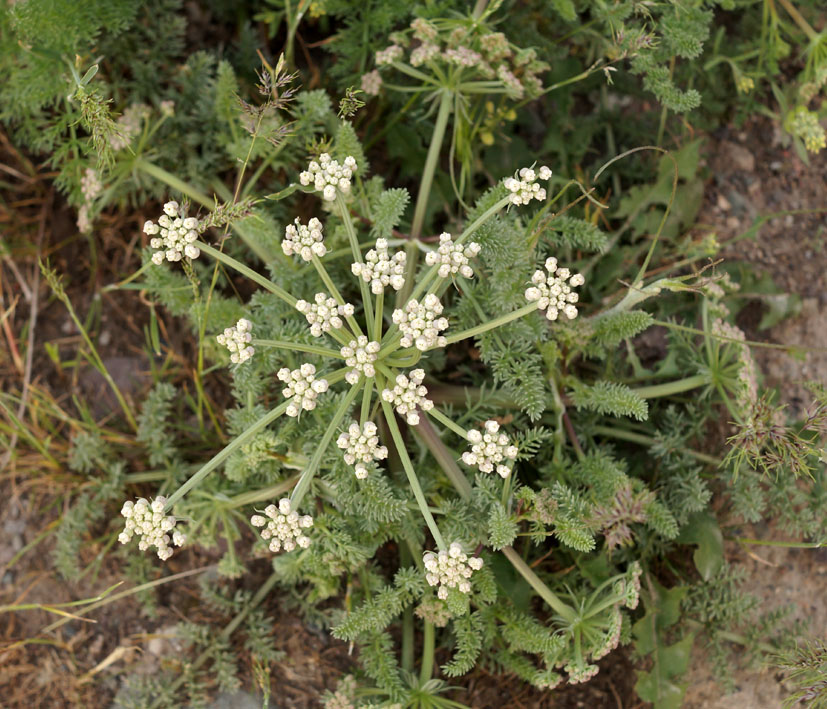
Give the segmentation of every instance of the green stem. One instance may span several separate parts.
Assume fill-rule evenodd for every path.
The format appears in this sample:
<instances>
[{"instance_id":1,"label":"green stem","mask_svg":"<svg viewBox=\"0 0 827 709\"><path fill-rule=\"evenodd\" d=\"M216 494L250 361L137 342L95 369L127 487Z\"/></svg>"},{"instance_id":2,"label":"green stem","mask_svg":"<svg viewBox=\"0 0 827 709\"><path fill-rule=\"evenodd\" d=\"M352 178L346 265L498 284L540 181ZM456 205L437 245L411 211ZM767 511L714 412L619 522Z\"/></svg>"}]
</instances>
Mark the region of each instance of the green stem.
<instances>
[{"instance_id":1,"label":"green stem","mask_svg":"<svg viewBox=\"0 0 827 709\"><path fill-rule=\"evenodd\" d=\"M276 340L263 340L255 339L251 342L254 346L273 347L315 354L322 356L340 359L344 359L339 351L319 346Z\"/></svg>"},{"instance_id":2,"label":"green stem","mask_svg":"<svg viewBox=\"0 0 827 709\"><path fill-rule=\"evenodd\" d=\"M363 427L368 420L370 412L370 408L372 401L372 395L374 384L374 378L367 378L363 392L363 396L360 415L360 423Z\"/></svg>"},{"instance_id":3,"label":"green stem","mask_svg":"<svg viewBox=\"0 0 827 709\"><path fill-rule=\"evenodd\" d=\"M827 546L825 541L806 543L808 542L791 542L767 540L762 540L736 537L731 540L744 544L748 544L786 548L799 548L806 549L821 548Z\"/></svg>"},{"instance_id":4,"label":"green stem","mask_svg":"<svg viewBox=\"0 0 827 709\"><path fill-rule=\"evenodd\" d=\"M468 387L429 381L427 385L429 392L429 398L436 403L448 404L465 408L471 402L478 401L484 398L487 404L500 408L519 409L520 407L518 403L503 393L491 392L479 387Z\"/></svg>"},{"instance_id":5,"label":"green stem","mask_svg":"<svg viewBox=\"0 0 827 709\"><path fill-rule=\"evenodd\" d=\"M309 489L313 479L329 444L343 418L347 413L364 381L362 376L357 384L353 385L339 406L329 424L305 471L301 475L299 481L291 495L290 501L293 509L298 509L304 496Z\"/></svg>"},{"instance_id":6,"label":"green stem","mask_svg":"<svg viewBox=\"0 0 827 709\"><path fill-rule=\"evenodd\" d=\"M405 283L397 295L397 307L406 303L411 292L419 254L418 240L421 236L435 173L454 99L453 92L444 87L440 94L439 107L419 187L412 223L409 242L406 247L406 266Z\"/></svg>"},{"instance_id":7,"label":"green stem","mask_svg":"<svg viewBox=\"0 0 827 709\"><path fill-rule=\"evenodd\" d=\"M447 547L430 510L408 454L392 408L387 401L381 398L381 403L387 424L404 469L421 512L439 549L444 551Z\"/></svg>"},{"instance_id":8,"label":"green stem","mask_svg":"<svg viewBox=\"0 0 827 709\"><path fill-rule=\"evenodd\" d=\"M457 456L445 445L427 418L423 418L415 430L419 438L423 441L463 500L468 501L472 494L472 487L467 478L458 465L456 461Z\"/></svg>"},{"instance_id":9,"label":"green stem","mask_svg":"<svg viewBox=\"0 0 827 709\"><path fill-rule=\"evenodd\" d=\"M618 428L603 426L594 426L591 430L596 434L630 442L650 447L659 442L656 438ZM714 457L688 448L681 448L680 450L690 456L700 461L718 466L723 462L719 459Z\"/></svg>"},{"instance_id":10,"label":"green stem","mask_svg":"<svg viewBox=\"0 0 827 709\"><path fill-rule=\"evenodd\" d=\"M402 638L401 661L402 669L408 672L412 672L414 667L414 645L415 644L413 606L407 605L403 611L402 624ZM403 543L399 545L400 563L400 567L408 567L414 565L414 561L408 545Z\"/></svg>"},{"instance_id":11,"label":"green stem","mask_svg":"<svg viewBox=\"0 0 827 709\"><path fill-rule=\"evenodd\" d=\"M431 679L433 671L435 644L435 632L434 625L428 621L424 621L423 644L422 657L420 671L420 688Z\"/></svg>"},{"instance_id":12,"label":"green stem","mask_svg":"<svg viewBox=\"0 0 827 709\"><path fill-rule=\"evenodd\" d=\"M511 546L501 549L502 552L515 568L549 606L568 622L573 621L576 617L576 611L561 600L551 591L525 562L515 550Z\"/></svg>"},{"instance_id":13,"label":"green stem","mask_svg":"<svg viewBox=\"0 0 827 709\"><path fill-rule=\"evenodd\" d=\"M374 325L374 333L373 340L381 343L382 335L384 300L384 289L376 296L376 309Z\"/></svg>"},{"instance_id":14,"label":"green stem","mask_svg":"<svg viewBox=\"0 0 827 709\"><path fill-rule=\"evenodd\" d=\"M489 219L511 203L510 196L505 197L493 205L469 225L454 243L461 244L466 240Z\"/></svg>"},{"instance_id":15,"label":"green stem","mask_svg":"<svg viewBox=\"0 0 827 709\"><path fill-rule=\"evenodd\" d=\"M297 299L281 288L266 278L237 260L203 242L199 241L194 243L201 251L211 256L225 265L230 267L237 271L283 300L288 303L291 307L295 307Z\"/></svg>"},{"instance_id":16,"label":"green stem","mask_svg":"<svg viewBox=\"0 0 827 709\"><path fill-rule=\"evenodd\" d=\"M429 416L433 417L443 425L451 430L461 437L463 440L467 440L467 431L457 424L442 412L436 408L434 408L426 412Z\"/></svg>"},{"instance_id":17,"label":"green stem","mask_svg":"<svg viewBox=\"0 0 827 709\"><path fill-rule=\"evenodd\" d=\"M692 390L709 384L709 377L703 374L699 374L679 380L651 386L638 388L633 390L636 394L643 398L654 398L672 395Z\"/></svg>"},{"instance_id":18,"label":"green stem","mask_svg":"<svg viewBox=\"0 0 827 709\"><path fill-rule=\"evenodd\" d=\"M453 102L453 93L447 89L442 89L437 117L425 163L416 202L410 235L411 239L418 239L421 235L435 172Z\"/></svg>"},{"instance_id":19,"label":"green stem","mask_svg":"<svg viewBox=\"0 0 827 709\"><path fill-rule=\"evenodd\" d=\"M246 492L232 497L228 502L223 505L228 509L235 509L259 502L271 500L289 491L301 477L297 474L281 482L263 489Z\"/></svg>"},{"instance_id":20,"label":"green stem","mask_svg":"<svg viewBox=\"0 0 827 709\"><path fill-rule=\"evenodd\" d=\"M154 164L139 158L133 164L135 168L189 197L196 202L209 209L215 208L217 201ZM263 248L246 228L243 223L235 222L232 227L262 262L267 263L273 260L273 255Z\"/></svg>"},{"instance_id":21,"label":"green stem","mask_svg":"<svg viewBox=\"0 0 827 709\"><path fill-rule=\"evenodd\" d=\"M364 263L359 245L358 240L350 215L348 207L343 195L337 189L337 204L341 213L341 217L346 231L351 248L353 258L360 264ZM358 279L362 296L366 320L366 326L368 333L373 332L373 315L371 294L367 283L363 278L359 277Z\"/></svg>"},{"instance_id":22,"label":"green stem","mask_svg":"<svg viewBox=\"0 0 827 709\"><path fill-rule=\"evenodd\" d=\"M533 302L515 311L513 311L488 322L446 337L447 343L449 345L471 337L473 337L501 326L509 322L516 320L537 310L537 303Z\"/></svg>"},{"instance_id":23,"label":"green stem","mask_svg":"<svg viewBox=\"0 0 827 709\"><path fill-rule=\"evenodd\" d=\"M427 421L423 419L417 428L418 435L423 439L438 461L460 495L465 500L470 499L472 492L471 486L449 453L447 448ZM562 617L569 622L573 621L576 617L576 612L556 596L522 559L512 547L505 547L501 551L515 568L544 600Z\"/></svg>"},{"instance_id":24,"label":"green stem","mask_svg":"<svg viewBox=\"0 0 827 709\"><path fill-rule=\"evenodd\" d=\"M253 424L218 453L183 484L167 501L165 511L172 510L175 504L225 460L236 450L284 413L290 401L286 401L272 410Z\"/></svg>"},{"instance_id":25,"label":"green stem","mask_svg":"<svg viewBox=\"0 0 827 709\"><path fill-rule=\"evenodd\" d=\"M455 242L459 244L463 242L468 238L493 215L497 213L510 204L510 197L505 197L491 207L467 227ZM416 287L410 295L411 299L419 297L425 290L437 274L439 266L434 265L421 277Z\"/></svg>"},{"instance_id":26,"label":"green stem","mask_svg":"<svg viewBox=\"0 0 827 709\"><path fill-rule=\"evenodd\" d=\"M314 254L312 257L312 262L318 274L333 298L340 305L345 305L345 301L336 287L323 265L320 259ZM363 334L357 322L353 316L346 316L346 320L351 329L356 336ZM332 335L335 331L330 330ZM346 340L343 344L347 344Z\"/></svg>"},{"instance_id":27,"label":"green stem","mask_svg":"<svg viewBox=\"0 0 827 709\"><path fill-rule=\"evenodd\" d=\"M781 4L794 21L807 37L811 43L816 44L819 40L819 35L791 3L787 0L778 0L779 4Z\"/></svg>"}]
</instances>

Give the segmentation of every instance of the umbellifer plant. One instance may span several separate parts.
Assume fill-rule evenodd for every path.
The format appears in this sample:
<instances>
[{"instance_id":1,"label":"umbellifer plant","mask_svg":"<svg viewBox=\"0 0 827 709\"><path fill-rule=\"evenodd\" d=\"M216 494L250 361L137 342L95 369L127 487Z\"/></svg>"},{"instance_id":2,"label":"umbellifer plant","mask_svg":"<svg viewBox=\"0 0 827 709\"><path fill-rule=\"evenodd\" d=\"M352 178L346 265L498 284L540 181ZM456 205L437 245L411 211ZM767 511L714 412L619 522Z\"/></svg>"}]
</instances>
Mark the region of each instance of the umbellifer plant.
<instances>
[{"instance_id":1,"label":"umbellifer plant","mask_svg":"<svg viewBox=\"0 0 827 709\"><path fill-rule=\"evenodd\" d=\"M170 272L180 260L196 298L192 308L207 355L229 357L238 407L227 412L233 439L184 481L171 475L155 499L124 503L122 543L140 536L139 545L168 559L175 544L213 544L221 528L229 544L219 570L230 577L245 570L236 545L240 538L259 538L252 555L271 556L274 570L261 592L281 583L301 610L332 626L333 636L357 644L366 682L345 681L327 704L338 706L458 706L441 695L449 686L433 676L437 641L453 645L453 658L440 668L447 678L466 674L481 659L542 688L587 681L598 672L596 662L632 636L627 611L638 605L642 567L634 542L643 535L651 546L675 538L691 512L703 510L710 496L700 477L665 490L672 504L663 504L655 487L630 474L603 441L647 439L611 424L611 417L647 418L647 400L700 389L707 400L718 395L736 418L745 416L756 393L742 339L714 323L726 316L721 285L699 274L643 281L658 238L654 240L632 285L609 305L579 296L586 279L571 263L593 269L609 240L593 223L552 211L577 181L568 180L553 194L554 176L547 166L524 167L490 187L449 233L413 238L397 230L410 197L372 176L351 125L341 122L335 135L272 201L304 193L313 205L313 216L289 218L268 277L226 253L227 239L208 244L208 228L230 224L242 234L252 220L238 221L262 200L226 205L203 218L188 216L187 205L169 201L161 217L143 226L149 242L144 270L151 289L162 296L178 276ZM706 346L685 366L694 372L682 379L635 389L610 377L585 377L570 366L578 357L614 362L613 349L653 324L653 317L636 306L660 294L684 291L690 279L702 297ZM437 120L413 223L423 228L444 130ZM260 288L243 308L215 292L220 268L250 280ZM564 575L539 566L553 550L572 565ZM205 259L212 259L213 275L206 296L201 289ZM345 605L336 611L318 605L344 591ZM569 410L584 411L582 443ZM399 652L389 629L401 616ZM591 555L599 535L606 539L601 553ZM551 535L560 545L542 551ZM423 261L407 257L413 251L425 252ZM418 674L413 651L421 646ZM221 316L221 329L205 332Z\"/></svg>"}]
</instances>

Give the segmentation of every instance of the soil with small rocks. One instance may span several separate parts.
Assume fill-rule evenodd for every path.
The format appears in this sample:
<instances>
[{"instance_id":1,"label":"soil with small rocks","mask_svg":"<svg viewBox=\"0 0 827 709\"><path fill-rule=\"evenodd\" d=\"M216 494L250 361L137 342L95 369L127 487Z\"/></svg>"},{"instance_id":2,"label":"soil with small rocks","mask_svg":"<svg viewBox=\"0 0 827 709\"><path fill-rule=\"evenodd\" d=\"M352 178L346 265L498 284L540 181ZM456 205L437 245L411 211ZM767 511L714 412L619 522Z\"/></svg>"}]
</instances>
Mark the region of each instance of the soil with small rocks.
<instances>
[{"instance_id":1,"label":"soil with small rocks","mask_svg":"<svg viewBox=\"0 0 827 709\"><path fill-rule=\"evenodd\" d=\"M809 380L827 384L827 153L823 151L805 164L766 118L749 122L741 128L721 131L706 144L706 164L712 174L696 229L717 234L726 261L744 261L769 274L779 290L801 298L800 312L766 331L758 330L756 313L746 307L737 320L750 340L802 348L795 355L781 349L752 348L753 354L761 369L765 386L775 389L791 420L804 418L813 398L805 386ZM725 542L726 559L748 571L743 590L757 596L761 613L790 606L790 620L800 619L816 637L827 637L827 549L792 549ZM696 643L684 706L688 709L780 709L787 693L781 676L766 668L743 668L735 673L735 693L728 693L715 681L703 647ZM783 542L787 538L772 526L744 524L744 537ZM765 217L771 217L755 232L749 230Z\"/></svg>"}]
</instances>

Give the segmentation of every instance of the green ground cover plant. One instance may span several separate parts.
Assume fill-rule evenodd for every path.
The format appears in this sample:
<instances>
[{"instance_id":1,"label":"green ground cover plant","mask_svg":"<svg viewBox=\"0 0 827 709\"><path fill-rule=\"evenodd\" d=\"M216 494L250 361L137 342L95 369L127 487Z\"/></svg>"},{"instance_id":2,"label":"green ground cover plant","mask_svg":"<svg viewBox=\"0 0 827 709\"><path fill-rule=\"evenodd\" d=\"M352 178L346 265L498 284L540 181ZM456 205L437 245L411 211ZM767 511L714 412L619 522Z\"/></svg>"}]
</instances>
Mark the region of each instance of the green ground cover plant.
<instances>
[{"instance_id":1,"label":"green ground cover plant","mask_svg":"<svg viewBox=\"0 0 827 709\"><path fill-rule=\"evenodd\" d=\"M273 593L289 611L354 647L359 668L319 701L326 707L462 707L451 692L478 665L545 690L590 681L602 660L623 644L639 659L636 694L656 707L681 706L692 644L700 637L712 648L723 685L730 681L733 647L786 669L813 707L825 701L824 649L775 609L760 609L722 553L724 538L761 545L741 533L742 524L768 521L805 549L825 544L827 392L815 382L807 417L792 422L762 381L749 340L735 320L751 292L772 291L748 265L721 262L716 238L692 236L703 195L702 141L693 130L761 112L771 116L803 159L825 147L827 46L817 3L760 2L428 2L417 4L338 0L203 4L218 29L192 52L184 7L174 0L67 3L25 0L0 10L0 115L17 145L48 160L93 255L98 223L111 212L152 214L134 233L141 264L111 290L141 293L150 313L145 333L153 383L137 406L107 372L86 317L71 304L62 275L44 260L41 273L83 337L82 359L103 376L119 407L114 420L98 421L80 398L67 408L37 391L38 420L16 414L24 394L2 394L2 437L51 465L68 467L84 482L68 497L54 535L54 568L68 580L94 575L108 554L119 558L142 603L151 609L164 562L195 547L215 556L218 576L203 576L200 600L232 620L222 627L183 621L178 630L191 649L156 675L128 677L114 701L120 707L198 706L251 675L268 700L270 666L280 661L260 605ZM188 353L174 352L167 333L172 326L185 331ZM252 591L243 581L264 564L269 572ZM649 335L663 342L657 357L646 352ZM240 665L237 638L242 636L249 667ZM709 448L715 430L727 444Z\"/></svg>"}]
</instances>

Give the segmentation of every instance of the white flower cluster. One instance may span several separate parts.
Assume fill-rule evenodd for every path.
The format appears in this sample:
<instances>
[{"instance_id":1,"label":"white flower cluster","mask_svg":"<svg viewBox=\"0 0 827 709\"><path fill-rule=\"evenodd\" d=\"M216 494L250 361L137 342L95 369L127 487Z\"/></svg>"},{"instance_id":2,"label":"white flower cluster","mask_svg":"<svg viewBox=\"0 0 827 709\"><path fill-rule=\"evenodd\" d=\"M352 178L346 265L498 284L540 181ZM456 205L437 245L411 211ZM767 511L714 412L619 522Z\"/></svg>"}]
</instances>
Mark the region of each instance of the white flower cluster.
<instances>
[{"instance_id":1,"label":"white flower cluster","mask_svg":"<svg viewBox=\"0 0 827 709\"><path fill-rule=\"evenodd\" d=\"M156 265L160 265L165 259L170 262L181 261L184 255L191 259L197 259L200 255L200 249L192 243L198 239L199 229L199 220L193 217L188 217L175 200L166 203L163 207L165 214L160 217L157 224L149 220L144 223L143 232L151 237L150 246L156 250L152 257L152 262Z\"/></svg>"},{"instance_id":2,"label":"white flower cluster","mask_svg":"<svg viewBox=\"0 0 827 709\"><path fill-rule=\"evenodd\" d=\"M351 304L338 305L333 297L327 297L325 293L320 292L314 295L314 303L310 303L304 300L298 300L295 306L298 311L303 313L311 327L311 334L317 337L321 336L323 332L328 332L332 329L339 329L343 327L342 317L353 316L355 307Z\"/></svg>"},{"instance_id":3,"label":"white flower cluster","mask_svg":"<svg viewBox=\"0 0 827 709\"><path fill-rule=\"evenodd\" d=\"M280 244L286 256L298 255L305 261L311 261L314 254L320 258L326 254L327 250L323 242L323 225L316 217L310 219L307 225L302 225L299 218L295 219L294 224L287 225L285 229L285 237Z\"/></svg>"},{"instance_id":4,"label":"white flower cluster","mask_svg":"<svg viewBox=\"0 0 827 709\"><path fill-rule=\"evenodd\" d=\"M337 190L343 194L349 194L351 187L351 178L357 169L356 159L351 156L346 157L342 165L331 158L329 154L324 153L319 156L319 162L311 161L307 171L300 173L300 181L302 185L307 186L313 183L315 191L322 192L325 201L335 201L337 194Z\"/></svg>"},{"instance_id":5,"label":"white flower cluster","mask_svg":"<svg viewBox=\"0 0 827 709\"><path fill-rule=\"evenodd\" d=\"M525 291L525 297L529 302L537 301L539 310L545 310L547 319L555 321L561 311L570 319L577 317L578 311L574 304L578 302L579 295L572 291L573 287L581 286L586 281L581 274L571 274L569 268L558 268L556 258L550 256L545 263L547 274L541 270L535 271L531 280L534 285Z\"/></svg>"},{"instance_id":6,"label":"white flower cluster","mask_svg":"<svg viewBox=\"0 0 827 709\"><path fill-rule=\"evenodd\" d=\"M345 380L353 386L357 383L361 374L368 378L375 377L374 363L380 350L380 344L375 341L369 341L365 335L360 335L357 339L350 341L349 345L342 347L340 353L345 359L345 365L354 368L345 375Z\"/></svg>"},{"instance_id":7,"label":"white flower cluster","mask_svg":"<svg viewBox=\"0 0 827 709\"><path fill-rule=\"evenodd\" d=\"M92 201L101 193L103 186L97 171L91 168L87 168L80 182L81 187L81 191L86 202Z\"/></svg>"},{"instance_id":8,"label":"white flower cluster","mask_svg":"<svg viewBox=\"0 0 827 709\"><path fill-rule=\"evenodd\" d=\"M404 53L403 48L397 45L391 45L385 49L376 52L375 59L377 66L381 66L392 63L402 57Z\"/></svg>"},{"instance_id":9,"label":"white flower cluster","mask_svg":"<svg viewBox=\"0 0 827 709\"><path fill-rule=\"evenodd\" d=\"M235 328L226 328L223 333L216 337L218 343L226 347L230 352L231 363L240 364L245 362L251 358L256 350L249 344L252 339L251 331L252 325L249 320L242 318L236 324Z\"/></svg>"},{"instance_id":10,"label":"white flower cluster","mask_svg":"<svg viewBox=\"0 0 827 709\"><path fill-rule=\"evenodd\" d=\"M583 665L567 665L563 668L569 676L568 680L569 684L585 683L595 676L598 673L599 669L597 665L592 665L587 664Z\"/></svg>"},{"instance_id":11,"label":"white flower cluster","mask_svg":"<svg viewBox=\"0 0 827 709\"><path fill-rule=\"evenodd\" d=\"M184 534L175 528L178 519L171 515L164 515L164 509L166 505L166 498L160 495L150 503L144 498L139 498L136 502L126 501L121 510L121 514L126 520L124 531L117 537L121 544L127 544L135 534L140 537L139 550L144 551L152 547L156 547L158 557L164 561L171 557L173 552L169 542L180 547L187 541Z\"/></svg>"},{"instance_id":12,"label":"white flower cluster","mask_svg":"<svg viewBox=\"0 0 827 709\"><path fill-rule=\"evenodd\" d=\"M396 291L400 290L404 284L404 279L406 260L406 255L404 251L398 251L391 257L388 252L388 244L386 239L378 238L375 249L369 250L366 254L364 263L353 263L351 267L353 274L370 284L372 293L376 295L384 292L384 288L390 285Z\"/></svg>"},{"instance_id":13,"label":"white flower cluster","mask_svg":"<svg viewBox=\"0 0 827 709\"><path fill-rule=\"evenodd\" d=\"M634 561L628 568L624 578L616 582L613 587L613 593L619 597L619 603L629 609L634 610L637 606L639 602L641 584L640 577L642 573L642 569L638 561Z\"/></svg>"},{"instance_id":14,"label":"white flower cluster","mask_svg":"<svg viewBox=\"0 0 827 709\"><path fill-rule=\"evenodd\" d=\"M499 423L493 420L489 420L484 423L485 434L476 429L468 430L467 439L471 444L471 450L462 453L462 459L465 464L478 467L481 472L488 473L496 472L504 479L508 477L518 453L517 447L510 444L507 434L499 433Z\"/></svg>"},{"instance_id":15,"label":"white flower cluster","mask_svg":"<svg viewBox=\"0 0 827 709\"><path fill-rule=\"evenodd\" d=\"M368 95L375 96L379 94L383 81L381 76L377 70L374 70L361 76L361 89Z\"/></svg>"},{"instance_id":16,"label":"white flower cluster","mask_svg":"<svg viewBox=\"0 0 827 709\"><path fill-rule=\"evenodd\" d=\"M716 318L712 323L711 328L712 334L730 339L728 344L734 347L737 354L738 378L738 385L736 391L735 404L737 408L745 417L749 416L758 400L758 381L759 369L751 353L750 347L745 344L746 335L740 328L720 318ZM731 342L732 339L741 343Z\"/></svg>"},{"instance_id":17,"label":"white flower cluster","mask_svg":"<svg viewBox=\"0 0 827 709\"><path fill-rule=\"evenodd\" d=\"M287 552L293 551L297 545L302 548L308 548L311 542L310 538L304 535L303 530L313 526L313 518L308 515L300 516L296 511L292 510L289 498L281 498L278 507L272 504L267 506L264 511L265 516L259 515L252 515L251 520L252 525L256 527L262 527L261 536L265 541L269 540L269 550L275 554L283 549Z\"/></svg>"},{"instance_id":18,"label":"white flower cluster","mask_svg":"<svg viewBox=\"0 0 827 709\"><path fill-rule=\"evenodd\" d=\"M550 179L552 172L548 167L543 166L536 172L531 168L521 168L519 171L519 180L513 177L505 178L503 185L511 192L510 201L516 205L527 205L533 198L543 202L546 198L546 190L539 185L536 181L537 179L546 180Z\"/></svg>"},{"instance_id":19,"label":"white flower cluster","mask_svg":"<svg viewBox=\"0 0 827 709\"><path fill-rule=\"evenodd\" d=\"M592 654L593 660L599 660L618 647L622 626L622 615L618 607L612 608L612 614L607 631L602 643Z\"/></svg>"},{"instance_id":20,"label":"white flower cluster","mask_svg":"<svg viewBox=\"0 0 827 709\"><path fill-rule=\"evenodd\" d=\"M315 409L317 396L327 391L329 386L326 379L315 379L316 368L313 364L303 363L300 368L292 371L285 367L279 370L277 374L278 379L288 385L281 391L285 398L292 399L286 410L288 416L297 417L302 409L309 411Z\"/></svg>"},{"instance_id":21,"label":"white flower cluster","mask_svg":"<svg viewBox=\"0 0 827 709\"><path fill-rule=\"evenodd\" d=\"M437 594L440 599L448 598L448 588L456 588L463 593L470 593L471 587L469 580L473 572L482 568L483 560L478 557L469 557L464 553L460 544L455 542L451 544L448 550L440 550L438 554L429 551L424 554L423 560L426 571L426 579L429 585L438 587Z\"/></svg>"},{"instance_id":22,"label":"white flower cluster","mask_svg":"<svg viewBox=\"0 0 827 709\"><path fill-rule=\"evenodd\" d=\"M466 278L471 278L474 274L469 262L470 258L475 258L481 250L479 243L471 242L464 246L453 242L450 234L443 232L440 236L440 244L437 250L426 253L425 261L428 266L438 265L438 275L442 278L446 278L450 275L458 273Z\"/></svg>"},{"instance_id":23,"label":"white flower cluster","mask_svg":"<svg viewBox=\"0 0 827 709\"><path fill-rule=\"evenodd\" d=\"M410 62L412 66L417 67L440 55L440 46L436 44L428 42L423 42L412 51L410 55Z\"/></svg>"},{"instance_id":24,"label":"white flower cluster","mask_svg":"<svg viewBox=\"0 0 827 709\"><path fill-rule=\"evenodd\" d=\"M367 464L374 460L382 460L388 457L388 448L379 445L379 439L377 435L377 425L371 421L365 423L361 430L357 423L352 423L346 432L341 433L337 441L337 446L345 451L343 458L348 465L355 465L355 474L358 479L365 479L368 475Z\"/></svg>"},{"instance_id":25,"label":"white flower cluster","mask_svg":"<svg viewBox=\"0 0 827 709\"><path fill-rule=\"evenodd\" d=\"M151 113L151 109L148 105L141 103L134 103L127 107L122 114L117 120L117 131L111 134L109 140L110 145L114 151L119 151L131 144L132 140L141 130L142 122L150 117Z\"/></svg>"},{"instance_id":26,"label":"white flower cluster","mask_svg":"<svg viewBox=\"0 0 827 709\"><path fill-rule=\"evenodd\" d=\"M396 386L392 389L383 389L382 398L393 405L399 414L405 416L408 424L417 426L421 420L416 409L419 407L426 411L432 409L434 405L432 401L426 398L427 388L421 384L425 375L424 369L414 369L408 375L400 374L396 377Z\"/></svg>"},{"instance_id":27,"label":"white flower cluster","mask_svg":"<svg viewBox=\"0 0 827 709\"><path fill-rule=\"evenodd\" d=\"M392 316L393 322L398 325L403 335L400 342L403 347L409 347L414 346L419 350L424 352L435 347L445 347L447 338L438 334L449 326L447 318L440 316L443 311L443 307L437 296L432 293L425 296L421 303L414 299L410 300L406 305L404 310L400 309L394 310Z\"/></svg>"}]
</instances>

